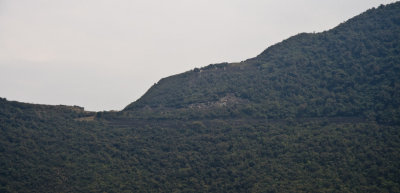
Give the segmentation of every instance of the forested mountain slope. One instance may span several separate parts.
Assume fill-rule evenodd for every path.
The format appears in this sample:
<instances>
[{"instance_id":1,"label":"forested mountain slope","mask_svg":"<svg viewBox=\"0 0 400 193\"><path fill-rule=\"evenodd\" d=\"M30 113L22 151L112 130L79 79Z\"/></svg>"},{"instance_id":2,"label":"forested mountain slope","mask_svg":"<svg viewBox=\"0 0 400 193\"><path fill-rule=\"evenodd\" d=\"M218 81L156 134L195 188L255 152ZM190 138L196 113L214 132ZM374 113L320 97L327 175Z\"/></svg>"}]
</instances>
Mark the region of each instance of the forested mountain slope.
<instances>
[{"instance_id":1,"label":"forested mountain slope","mask_svg":"<svg viewBox=\"0 0 400 193\"><path fill-rule=\"evenodd\" d=\"M216 192L400 192L400 124L399 119L400 37L400 2L369 10L329 31L315 34L300 34L268 48L257 57L238 63L226 63L212 65L162 79L138 100L119 112L87 112L81 107L38 105L15 102L0 98L0 192Z\"/></svg>"},{"instance_id":2,"label":"forested mountain slope","mask_svg":"<svg viewBox=\"0 0 400 193\"><path fill-rule=\"evenodd\" d=\"M100 119L92 121L83 121L81 116L92 116L92 114L74 110L69 107L33 105L7 101L3 99L0 103L0 192L372 192L399 192L400 158L400 127L353 120L315 119L300 122L292 121L271 122L267 120L255 119L247 119L173 120L136 120L124 126L110 124Z\"/></svg>"},{"instance_id":3,"label":"forested mountain slope","mask_svg":"<svg viewBox=\"0 0 400 193\"><path fill-rule=\"evenodd\" d=\"M254 116L274 119L279 118L351 116L357 116L388 123L399 123L400 109L400 3L397 3L370 10L343 23L331 30L320 33L312 34L303 33L292 37L267 49L256 57L239 63L226 63L212 65L162 79L138 100L126 107L124 111L150 111L154 117L154 112L160 113L159 118L166 117L211 117Z\"/></svg>"}]
</instances>

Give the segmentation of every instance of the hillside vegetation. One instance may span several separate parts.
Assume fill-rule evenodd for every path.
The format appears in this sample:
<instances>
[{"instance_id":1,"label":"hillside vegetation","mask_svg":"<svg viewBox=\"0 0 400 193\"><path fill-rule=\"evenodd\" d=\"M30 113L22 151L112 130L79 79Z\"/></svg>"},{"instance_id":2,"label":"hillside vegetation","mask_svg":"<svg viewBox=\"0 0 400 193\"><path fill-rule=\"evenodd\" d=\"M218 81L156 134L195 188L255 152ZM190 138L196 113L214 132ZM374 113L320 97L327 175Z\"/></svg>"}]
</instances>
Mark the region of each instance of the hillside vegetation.
<instances>
[{"instance_id":1,"label":"hillside vegetation","mask_svg":"<svg viewBox=\"0 0 400 193\"><path fill-rule=\"evenodd\" d=\"M140 98L119 112L88 112L80 107L39 105L16 102L0 98L0 192L41 192L266 192L400 192L400 2L368 10L331 30L314 34L299 34L270 47L256 57L237 63L215 64L162 79Z\"/></svg>"},{"instance_id":2,"label":"hillside vegetation","mask_svg":"<svg viewBox=\"0 0 400 193\"><path fill-rule=\"evenodd\" d=\"M150 111L151 115L155 116L154 112L161 113L158 117L186 117L212 117L253 116L275 119L280 118L352 116L363 117L385 123L399 123L400 110L400 24L399 3L388 6L370 10L348 21L329 31L315 34L309 34L303 33L290 38L267 49L256 57L239 63L230 63L217 64L162 79L138 100L126 107L125 111L138 112L143 116L143 111Z\"/></svg>"}]
</instances>

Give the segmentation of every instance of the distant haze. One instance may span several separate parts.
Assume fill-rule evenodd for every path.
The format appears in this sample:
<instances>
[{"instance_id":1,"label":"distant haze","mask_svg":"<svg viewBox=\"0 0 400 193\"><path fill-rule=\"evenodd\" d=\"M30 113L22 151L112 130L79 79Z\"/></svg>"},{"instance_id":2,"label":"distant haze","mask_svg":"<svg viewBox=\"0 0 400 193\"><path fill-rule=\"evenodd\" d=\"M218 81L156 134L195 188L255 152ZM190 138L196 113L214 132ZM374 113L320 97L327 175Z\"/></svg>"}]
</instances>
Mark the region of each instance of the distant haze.
<instances>
[{"instance_id":1,"label":"distant haze","mask_svg":"<svg viewBox=\"0 0 400 193\"><path fill-rule=\"evenodd\" d=\"M299 0L293 1L283 0L168 0L5 0L0 0L0 97L24 102L50 104L78 105L94 111L107 110L120 110L143 95L149 88L161 78L213 63L226 62L237 62L256 56L269 46L301 32L319 32L330 29L352 17L361 13L370 8L396 1L382 0Z\"/></svg>"}]
</instances>

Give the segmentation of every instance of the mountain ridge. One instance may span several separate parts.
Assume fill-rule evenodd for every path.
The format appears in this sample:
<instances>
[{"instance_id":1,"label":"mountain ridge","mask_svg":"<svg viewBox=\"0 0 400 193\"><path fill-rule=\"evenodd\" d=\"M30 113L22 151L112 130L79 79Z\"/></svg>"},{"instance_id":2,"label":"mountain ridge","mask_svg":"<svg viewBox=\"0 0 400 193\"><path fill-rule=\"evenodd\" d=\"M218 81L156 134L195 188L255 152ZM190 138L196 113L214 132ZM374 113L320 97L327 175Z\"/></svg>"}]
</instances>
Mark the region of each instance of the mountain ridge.
<instances>
[{"instance_id":1,"label":"mountain ridge","mask_svg":"<svg viewBox=\"0 0 400 193\"><path fill-rule=\"evenodd\" d=\"M347 21L328 31L317 33L302 33L291 37L266 49L256 57L237 63L220 63L189 71L162 79L148 90L141 98L127 106L123 111L133 114L137 111L158 111L169 115L163 117L184 116L188 113L190 117L211 117L240 115L259 116L269 118L331 116L357 116L366 117L383 122L398 122L398 120L388 120L387 115L382 114L383 109L390 108L395 115L400 114L399 88L400 60L400 19L398 13L400 3L396 3L371 9ZM229 105L224 105L225 108L212 108L216 111L201 113L193 112L193 107L209 106L227 98ZM377 105L373 103L387 100L384 104ZM388 91L382 91L382 87L387 87ZM385 100L382 95L390 95ZM321 107L322 102L328 105ZM350 93L352 97L346 97ZM391 55L390 59L385 56ZM236 110L229 109L230 106Z\"/></svg>"}]
</instances>

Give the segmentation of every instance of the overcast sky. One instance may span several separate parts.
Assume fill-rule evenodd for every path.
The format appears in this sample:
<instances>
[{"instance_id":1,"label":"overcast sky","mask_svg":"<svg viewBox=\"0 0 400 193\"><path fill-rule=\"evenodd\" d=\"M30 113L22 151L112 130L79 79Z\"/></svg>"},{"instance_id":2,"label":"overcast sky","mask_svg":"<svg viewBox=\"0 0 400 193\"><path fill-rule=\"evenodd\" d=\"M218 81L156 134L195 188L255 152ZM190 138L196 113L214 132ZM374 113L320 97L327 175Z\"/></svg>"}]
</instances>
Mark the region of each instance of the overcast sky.
<instances>
[{"instance_id":1,"label":"overcast sky","mask_svg":"<svg viewBox=\"0 0 400 193\"><path fill-rule=\"evenodd\" d=\"M149 88L161 78L213 63L226 62L237 62L256 56L269 46L301 32L319 32L330 29L352 17L370 8L393 2L393 0L212 0L29 0L0 0L0 97L29 103L78 105L94 111L107 110L120 110L143 95Z\"/></svg>"}]
</instances>

